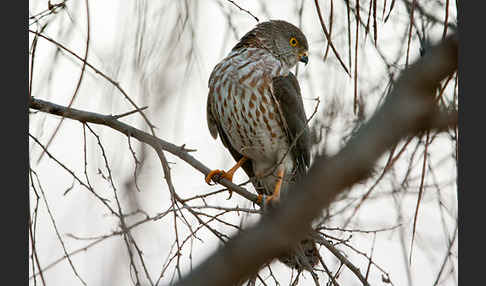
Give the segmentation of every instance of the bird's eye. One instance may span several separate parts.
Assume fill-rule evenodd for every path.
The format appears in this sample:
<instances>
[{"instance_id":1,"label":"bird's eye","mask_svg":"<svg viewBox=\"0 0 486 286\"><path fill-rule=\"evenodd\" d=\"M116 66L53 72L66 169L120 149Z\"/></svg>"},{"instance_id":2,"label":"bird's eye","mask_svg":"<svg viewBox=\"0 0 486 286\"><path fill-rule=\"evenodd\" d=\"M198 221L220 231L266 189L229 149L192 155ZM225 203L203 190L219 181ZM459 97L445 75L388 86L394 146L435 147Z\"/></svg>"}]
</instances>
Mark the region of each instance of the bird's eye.
<instances>
[{"instance_id":1,"label":"bird's eye","mask_svg":"<svg viewBox=\"0 0 486 286\"><path fill-rule=\"evenodd\" d=\"M294 37L292 37L289 42L292 47L293 47L297 46L298 42L296 38Z\"/></svg>"}]
</instances>

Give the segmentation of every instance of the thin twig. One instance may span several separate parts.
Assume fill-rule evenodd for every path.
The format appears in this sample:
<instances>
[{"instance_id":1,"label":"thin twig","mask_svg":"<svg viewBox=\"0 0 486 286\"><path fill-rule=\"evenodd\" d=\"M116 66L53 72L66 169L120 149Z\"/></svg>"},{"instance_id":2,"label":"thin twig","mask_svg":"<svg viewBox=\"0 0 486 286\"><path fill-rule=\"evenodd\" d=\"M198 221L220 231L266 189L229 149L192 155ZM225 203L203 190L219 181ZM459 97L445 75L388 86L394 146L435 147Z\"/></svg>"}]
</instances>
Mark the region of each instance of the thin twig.
<instances>
[{"instance_id":1,"label":"thin twig","mask_svg":"<svg viewBox=\"0 0 486 286\"><path fill-rule=\"evenodd\" d=\"M333 52L343 68L349 76L351 76L348 69L343 62L341 58L333 44L329 33L327 30L326 26L322 17L319 5L318 0L315 0L316 11L317 11L321 25L322 28L327 40L331 47L333 51Z\"/></svg>"},{"instance_id":2,"label":"thin twig","mask_svg":"<svg viewBox=\"0 0 486 286\"><path fill-rule=\"evenodd\" d=\"M39 271L38 272L41 278L42 284L45 286L46 286L43 270L41 267L38 256L35 244L35 241L33 237L32 224L29 217L29 233L30 237L31 245L32 252Z\"/></svg>"},{"instance_id":3,"label":"thin twig","mask_svg":"<svg viewBox=\"0 0 486 286\"><path fill-rule=\"evenodd\" d=\"M410 248L409 259L409 263L411 264L413 249L413 245L416 232L416 226L420 204L421 203L424 190L424 183L427 163L428 147L430 143L429 144L429 139L430 135L429 131L426 131L425 147L424 151L423 164L422 168L420 184L418 197L414 215L412 232L412 236Z\"/></svg>"},{"instance_id":4,"label":"thin twig","mask_svg":"<svg viewBox=\"0 0 486 286\"><path fill-rule=\"evenodd\" d=\"M241 10L242 11L246 12L247 13L251 16L258 22L259 22L259 19L255 16L249 11L245 9L244 9L234 2L235 1L229 0L225 0L231 3Z\"/></svg>"},{"instance_id":5,"label":"thin twig","mask_svg":"<svg viewBox=\"0 0 486 286\"><path fill-rule=\"evenodd\" d=\"M42 34L35 31L29 29L29 32L34 34L52 43L61 49L66 51L77 59L87 64L85 65L89 67L97 74L98 74L110 83L117 89L118 89L125 99L129 101L129 103L136 109L134 110L139 110L140 114L150 128L151 134L155 136L154 125L150 122L145 114L141 110L138 106L128 95L120 85L120 84L108 76L103 72L99 69L95 67L72 51L68 48L60 43Z\"/></svg>"},{"instance_id":6,"label":"thin twig","mask_svg":"<svg viewBox=\"0 0 486 286\"><path fill-rule=\"evenodd\" d=\"M368 286L369 286L369 284L365 277L363 277L363 276L358 268L345 257L330 243L326 240L322 239L318 242L322 244L326 247L326 248L344 264L345 264L350 271L354 273L357 278L361 281L363 285Z\"/></svg>"},{"instance_id":7,"label":"thin twig","mask_svg":"<svg viewBox=\"0 0 486 286\"><path fill-rule=\"evenodd\" d=\"M85 0L86 10L87 33L86 46L83 61L79 78L76 85L74 93L72 96L68 105L68 109L72 106L80 88L82 81L84 77L86 66L86 61L88 57L89 46L90 40L90 17L88 0ZM45 149L48 149L53 140L58 132L63 122L64 117L62 117L51 136L46 144ZM37 160L38 164L43 157L46 151L42 151ZM40 34L37 32L36 36Z\"/></svg>"},{"instance_id":8,"label":"thin twig","mask_svg":"<svg viewBox=\"0 0 486 286\"><path fill-rule=\"evenodd\" d=\"M55 220L48 203L43 188L42 188L38 177L36 173L32 170L30 171L33 172L36 177L37 182L41 193L51 222L54 228L56 235L58 239L61 244L64 254L67 259L72 270L75 275L83 285L87 285L85 281L81 278L76 269L67 250L63 240L60 234L56 224Z\"/></svg>"},{"instance_id":9,"label":"thin twig","mask_svg":"<svg viewBox=\"0 0 486 286\"><path fill-rule=\"evenodd\" d=\"M50 152L46 150L43 144L35 137L29 133L29 137L33 139L46 153L48 156L58 164L65 170L73 176L73 178L89 191L100 201L109 209L112 214L117 215L117 214L111 207L107 202L110 201L104 198L103 198L96 193L91 187L87 185L80 179L78 177L75 173L54 157Z\"/></svg>"}]
</instances>

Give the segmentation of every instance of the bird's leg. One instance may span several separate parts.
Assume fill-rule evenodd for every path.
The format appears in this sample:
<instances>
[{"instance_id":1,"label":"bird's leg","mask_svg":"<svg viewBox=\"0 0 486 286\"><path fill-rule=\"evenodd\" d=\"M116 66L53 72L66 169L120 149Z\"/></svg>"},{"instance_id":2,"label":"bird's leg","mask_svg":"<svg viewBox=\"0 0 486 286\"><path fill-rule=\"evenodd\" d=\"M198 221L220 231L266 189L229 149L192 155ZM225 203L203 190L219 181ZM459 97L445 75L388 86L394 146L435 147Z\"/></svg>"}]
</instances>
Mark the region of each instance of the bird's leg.
<instances>
[{"instance_id":1,"label":"bird's leg","mask_svg":"<svg viewBox=\"0 0 486 286\"><path fill-rule=\"evenodd\" d=\"M216 169L217 170L212 170L206 177L205 179L208 185L211 181L215 175L219 175L220 177L228 179L230 181L232 181L233 176L236 170L239 168L246 162L247 159L244 155L231 169L226 172L225 171Z\"/></svg>"},{"instance_id":2,"label":"bird's leg","mask_svg":"<svg viewBox=\"0 0 486 286\"><path fill-rule=\"evenodd\" d=\"M263 203L263 205L266 205L272 201L275 202L279 202L280 198L280 191L284 176L284 167L282 166L279 170L277 175L278 179L273 192L269 197L265 198L265 195L263 195L259 194L257 200L259 204Z\"/></svg>"}]
</instances>

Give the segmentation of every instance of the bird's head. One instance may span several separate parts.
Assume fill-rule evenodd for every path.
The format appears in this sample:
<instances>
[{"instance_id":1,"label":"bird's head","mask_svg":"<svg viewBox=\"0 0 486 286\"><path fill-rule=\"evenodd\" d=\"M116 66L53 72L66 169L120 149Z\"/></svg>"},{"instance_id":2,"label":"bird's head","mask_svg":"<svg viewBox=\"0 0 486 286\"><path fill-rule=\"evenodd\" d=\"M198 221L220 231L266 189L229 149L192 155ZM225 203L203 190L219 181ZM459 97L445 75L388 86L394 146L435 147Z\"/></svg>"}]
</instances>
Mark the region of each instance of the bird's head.
<instances>
[{"instance_id":1,"label":"bird's head","mask_svg":"<svg viewBox=\"0 0 486 286\"><path fill-rule=\"evenodd\" d=\"M309 48L307 40L301 30L292 24L281 20L270 20L270 21L259 23L255 29L256 34L263 46L283 62L289 69L295 66L299 61L308 64L308 50Z\"/></svg>"}]
</instances>

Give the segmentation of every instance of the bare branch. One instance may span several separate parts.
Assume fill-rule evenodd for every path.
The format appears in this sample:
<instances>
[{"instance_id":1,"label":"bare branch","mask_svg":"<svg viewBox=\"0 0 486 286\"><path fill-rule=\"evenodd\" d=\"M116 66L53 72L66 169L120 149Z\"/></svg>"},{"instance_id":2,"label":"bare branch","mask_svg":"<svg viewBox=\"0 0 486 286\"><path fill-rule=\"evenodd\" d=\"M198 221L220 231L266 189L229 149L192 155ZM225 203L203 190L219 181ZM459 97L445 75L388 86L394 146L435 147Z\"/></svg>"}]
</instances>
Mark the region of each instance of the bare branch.
<instances>
[{"instance_id":1,"label":"bare branch","mask_svg":"<svg viewBox=\"0 0 486 286\"><path fill-rule=\"evenodd\" d=\"M134 137L138 140L147 144L154 148L158 152L164 150L169 152L183 160L192 166L206 176L211 170L196 159L183 147L182 148L173 144L158 138L143 131L126 124L116 119L112 116L78 110L79 109L69 108L38 99L32 98L28 107L48 113L65 117L83 122L90 122L96 124L104 125L112 128L128 136ZM235 192L247 199L257 204L257 196L251 193L244 188L234 184L226 179L221 179L218 183Z\"/></svg>"},{"instance_id":2,"label":"bare branch","mask_svg":"<svg viewBox=\"0 0 486 286\"><path fill-rule=\"evenodd\" d=\"M246 12L247 13L251 16L258 22L259 22L259 19L255 16L249 11L245 9L244 9L238 5L238 4L231 0L226 0L231 3L241 10L242 11Z\"/></svg>"},{"instance_id":3,"label":"bare branch","mask_svg":"<svg viewBox=\"0 0 486 286\"><path fill-rule=\"evenodd\" d=\"M432 119L437 112L433 103L433 91L439 82L457 69L457 52L458 40L456 34L431 49L431 52L405 70L397 82L394 89L383 105L369 121L361 127L356 136L336 155L330 158L317 158L306 179L298 186L291 188L288 198L282 201L280 206L264 215L259 223L236 236L183 279L176 285L230 285L256 272L263 265L292 247L309 232L311 221L319 215L323 208L328 207L335 197L345 189L367 177L376 160L386 151L400 140L408 135L426 129L434 128ZM247 250L251 245L252 251Z\"/></svg>"},{"instance_id":4,"label":"bare branch","mask_svg":"<svg viewBox=\"0 0 486 286\"><path fill-rule=\"evenodd\" d=\"M322 28L328 42L333 52L343 68L350 77L350 74L348 69L345 65L337 51L332 42L330 34L327 29L320 11L318 0L315 0L316 11L317 11Z\"/></svg>"},{"instance_id":5,"label":"bare branch","mask_svg":"<svg viewBox=\"0 0 486 286\"><path fill-rule=\"evenodd\" d=\"M70 108L74 102L76 98L82 83L84 76L86 68L86 63L88 55L90 39L90 21L89 4L88 0L85 0L86 10L87 35L85 52L79 78L77 82L75 90L72 96L68 105L68 108ZM64 117L62 117L55 129L50 138L46 144L45 149L47 150L58 132L63 122ZM42 151L37 160L37 163L39 163L43 157L46 151Z\"/></svg>"}]
</instances>

